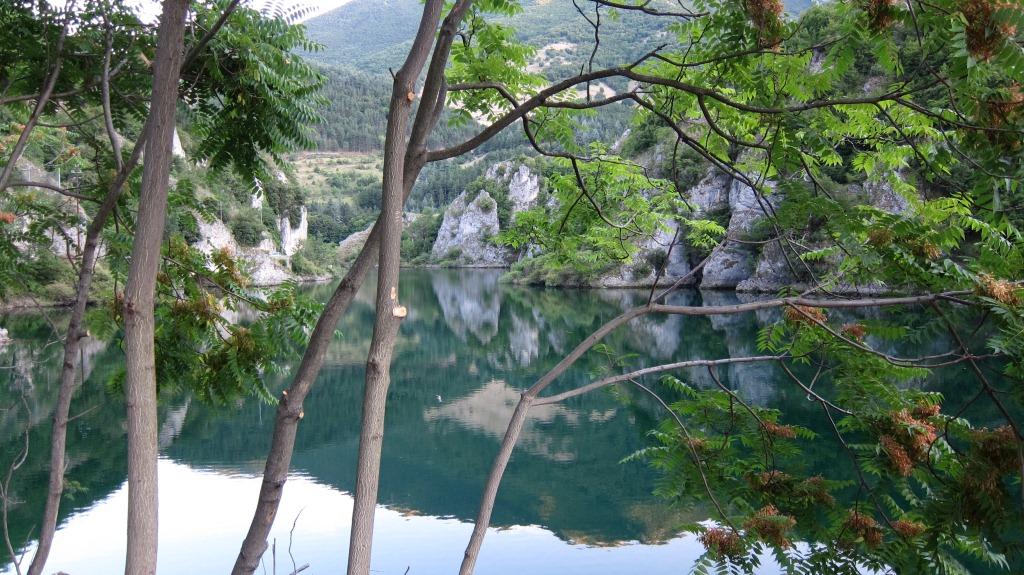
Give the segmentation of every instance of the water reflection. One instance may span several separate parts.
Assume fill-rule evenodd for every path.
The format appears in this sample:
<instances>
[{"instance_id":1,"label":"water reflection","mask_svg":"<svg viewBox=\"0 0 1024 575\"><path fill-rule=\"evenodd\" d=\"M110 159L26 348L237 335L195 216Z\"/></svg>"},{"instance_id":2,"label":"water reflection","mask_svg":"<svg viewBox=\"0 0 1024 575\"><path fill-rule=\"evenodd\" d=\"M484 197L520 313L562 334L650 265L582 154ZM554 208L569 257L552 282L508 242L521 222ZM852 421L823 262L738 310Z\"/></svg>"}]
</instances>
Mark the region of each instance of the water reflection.
<instances>
[{"instance_id":1,"label":"water reflection","mask_svg":"<svg viewBox=\"0 0 1024 575\"><path fill-rule=\"evenodd\" d=\"M475 514L482 484L519 394L590 332L625 309L646 302L649 293L641 290L535 290L501 284L496 270L406 270L400 297L409 310L394 358L382 466L380 515L374 567L382 572L438 573L454 571ZM506 476L493 517L498 536L488 537L480 562L480 573L561 573L684 572L701 551L692 539L676 537L678 525L708 517L703 509L680 511L651 496L655 478L644 464L619 464L620 459L645 445L645 434L663 415L648 397L625 390L587 395L534 410ZM215 409L184 398L169 398L161 408L161 574L226 570L249 520L272 427L273 407L251 402L229 409ZM315 574L341 569L354 481L363 370L373 315L373 291L362 290L340 326L342 335L331 345L321 377L309 396L277 529L279 568L292 519L304 508L296 529L296 560L313 564ZM83 386L75 402L69 436L69 491L50 569L78 574L115 572L123 554L124 484L125 470L123 408L103 387L122 361L117 348L92 339L84 348ZM27 423L31 448L25 464L16 475L10 521L15 546L29 538L45 496L49 431L61 351L39 314L0 317L17 341L0 350L0 439L5 467L21 449ZM676 360L755 355L757 329L775 316L769 312L711 318L643 316L605 340L631 367ZM825 432L817 405L793 387L773 364L735 364L719 370L722 380L755 403L783 408L787 419ZM553 385L552 393L589 381L608 367L608 356L593 351ZM734 293L674 293L669 304L736 304ZM809 451L811 466L850 466L826 443ZM946 346L940 334L888 350L903 352ZM963 375L961 367L944 371L931 385L952 390ZM706 370L694 369L680 375L699 385L714 385ZM309 287L312 295L325 299L334 286ZM89 534L109 533L100 543Z\"/></svg>"}]
</instances>

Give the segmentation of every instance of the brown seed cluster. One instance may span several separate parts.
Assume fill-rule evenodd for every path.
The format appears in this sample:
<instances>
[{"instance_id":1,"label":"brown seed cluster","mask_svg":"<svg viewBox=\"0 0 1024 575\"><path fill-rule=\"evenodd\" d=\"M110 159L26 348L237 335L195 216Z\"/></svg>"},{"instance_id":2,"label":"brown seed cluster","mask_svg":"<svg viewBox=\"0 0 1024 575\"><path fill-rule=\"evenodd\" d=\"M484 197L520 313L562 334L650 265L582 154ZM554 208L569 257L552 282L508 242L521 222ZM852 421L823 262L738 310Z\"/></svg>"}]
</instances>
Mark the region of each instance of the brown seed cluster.
<instances>
[{"instance_id":1,"label":"brown seed cluster","mask_svg":"<svg viewBox=\"0 0 1024 575\"><path fill-rule=\"evenodd\" d=\"M1016 33L1016 27L1009 24L998 22L995 17L996 10L1005 8L1020 11L1020 5L1016 2L1009 0L966 0L962 5L962 12L966 21L965 34L967 47L972 56L981 61L988 61L993 57L999 47L1005 39L1013 37Z\"/></svg>"},{"instance_id":2,"label":"brown seed cluster","mask_svg":"<svg viewBox=\"0 0 1024 575\"><path fill-rule=\"evenodd\" d=\"M1008 87L1006 96L999 99L990 99L985 102L990 122L998 127L1015 119L1017 112L1024 104L1024 91L1019 83L1014 83Z\"/></svg>"},{"instance_id":3,"label":"brown seed cluster","mask_svg":"<svg viewBox=\"0 0 1024 575\"><path fill-rule=\"evenodd\" d=\"M687 447L698 453L702 453L707 449L708 445L706 440L702 438L690 438L685 440Z\"/></svg>"},{"instance_id":4,"label":"brown seed cluster","mask_svg":"<svg viewBox=\"0 0 1024 575\"><path fill-rule=\"evenodd\" d=\"M1022 143L1017 131L1013 129L1021 120L1024 109L1024 91L1020 83L1014 82L1004 87L1000 94L977 100L975 111L973 115L975 123L983 127L985 137L990 143L1002 146L1011 150L1020 150Z\"/></svg>"},{"instance_id":5,"label":"brown seed cluster","mask_svg":"<svg viewBox=\"0 0 1024 575\"><path fill-rule=\"evenodd\" d=\"M936 428L928 419L937 413L938 406L928 406L922 405L912 411L902 410L890 414L889 418L876 424L880 431L879 441L892 467L896 472L905 477L910 475L915 465L927 460L931 447L937 438Z\"/></svg>"},{"instance_id":6,"label":"brown seed cluster","mask_svg":"<svg viewBox=\"0 0 1024 575\"><path fill-rule=\"evenodd\" d=\"M883 539L883 531L878 525L874 518L855 510L850 512L848 517L843 524L845 530L851 532L864 541L869 546L874 547L881 543Z\"/></svg>"},{"instance_id":7,"label":"brown seed cluster","mask_svg":"<svg viewBox=\"0 0 1024 575\"><path fill-rule=\"evenodd\" d=\"M942 254L941 248L940 248L935 244L927 240L920 240L912 243L911 246L915 254L930 260L938 259Z\"/></svg>"},{"instance_id":8,"label":"brown seed cluster","mask_svg":"<svg viewBox=\"0 0 1024 575\"><path fill-rule=\"evenodd\" d=\"M784 472L777 470L773 470L765 472L748 474L747 480L751 487L758 492L771 498L798 498L811 501L819 505L832 506L835 502L833 497L830 493L823 477L819 476L813 476L803 480L799 480Z\"/></svg>"},{"instance_id":9,"label":"brown seed cluster","mask_svg":"<svg viewBox=\"0 0 1024 575\"><path fill-rule=\"evenodd\" d=\"M745 0L745 7L749 20L757 32L759 45L763 48L773 48L778 46L781 41L782 27L781 17L784 7L782 0Z\"/></svg>"},{"instance_id":10,"label":"brown seed cluster","mask_svg":"<svg viewBox=\"0 0 1024 575\"><path fill-rule=\"evenodd\" d=\"M885 452L888 456L890 464L899 474L905 477L910 475L912 471L914 463L904 447L893 437L889 435L882 435L879 440Z\"/></svg>"},{"instance_id":11,"label":"brown seed cluster","mask_svg":"<svg viewBox=\"0 0 1024 575\"><path fill-rule=\"evenodd\" d=\"M783 316L786 321L793 324L797 324L816 325L817 322L824 323L828 320L825 311L821 308L795 305L784 307Z\"/></svg>"},{"instance_id":12,"label":"brown seed cluster","mask_svg":"<svg viewBox=\"0 0 1024 575\"><path fill-rule=\"evenodd\" d=\"M792 439L796 437L796 428L792 426L780 424L768 421L763 421L762 426L766 433L771 436L779 438Z\"/></svg>"},{"instance_id":13,"label":"brown seed cluster","mask_svg":"<svg viewBox=\"0 0 1024 575\"><path fill-rule=\"evenodd\" d=\"M918 420L928 419L937 416L941 411L941 406L937 404L921 404L911 410L911 414Z\"/></svg>"},{"instance_id":14,"label":"brown seed cluster","mask_svg":"<svg viewBox=\"0 0 1024 575\"><path fill-rule=\"evenodd\" d=\"M820 505L831 506L835 504L835 500L829 491L824 478L819 475L810 477L803 481L798 487L801 492L806 496L810 497L814 502Z\"/></svg>"},{"instance_id":15,"label":"brown seed cluster","mask_svg":"<svg viewBox=\"0 0 1024 575\"><path fill-rule=\"evenodd\" d=\"M748 475L747 480L751 487L762 493L774 495L778 495L787 490L790 485L794 483L794 479L790 475L778 470L772 470L767 472L753 473Z\"/></svg>"},{"instance_id":16,"label":"brown seed cluster","mask_svg":"<svg viewBox=\"0 0 1024 575\"><path fill-rule=\"evenodd\" d=\"M1002 493L1001 486L1002 477L1017 470L1019 463L1019 447L1016 435L1011 427L1004 426L994 429L980 429L973 432L971 439L970 459L964 471L965 487L971 492L977 495L983 494L991 499L1000 498Z\"/></svg>"},{"instance_id":17,"label":"brown seed cluster","mask_svg":"<svg viewBox=\"0 0 1024 575\"><path fill-rule=\"evenodd\" d=\"M700 542L710 551L719 557L736 558L742 555L744 551L744 547L742 539L734 530L716 527L707 530L699 536Z\"/></svg>"},{"instance_id":18,"label":"brown seed cluster","mask_svg":"<svg viewBox=\"0 0 1024 575\"><path fill-rule=\"evenodd\" d=\"M0 223L11 224L15 223L16 215L13 213L4 211L0 210Z\"/></svg>"},{"instance_id":19,"label":"brown seed cluster","mask_svg":"<svg viewBox=\"0 0 1024 575\"><path fill-rule=\"evenodd\" d=\"M896 0L866 0L864 3L864 9L868 16L870 29L877 32L888 28L894 20L896 13Z\"/></svg>"},{"instance_id":20,"label":"brown seed cluster","mask_svg":"<svg viewBox=\"0 0 1024 575\"><path fill-rule=\"evenodd\" d=\"M767 505L758 511L744 523L744 527L755 534L762 540L774 546L781 548L791 547L791 543L786 534L797 524L794 517L782 514L774 505Z\"/></svg>"},{"instance_id":21,"label":"brown seed cluster","mask_svg":"<svg viewBox=\"0 0 1024 575\"><path fill-rule=\"evenodd\" d=\"M1015 305L1020 303L1019 289L1014 283L1007 280L996 278L988 274L983 274L979 277L980 283L980 290L982 294L1007 305Z\"/></svg>"},{"instance_id":22,"label":"brown seed cluster","mask_svg":"<svg viewBox=\"0 0 1024 575\"><path fill-rule=\"evenodd\" d=\"M863 324L857 323L849 323L842 326L841 331L844 335L855 340L860 341L867 335L867 328Z\"/></svg>"},{"instance_id":23,"label":"brown seed cluster","mask_svg":"<svg viewBox=\"0 0 1024 575\"><path fill-rule=\"evenodd\" d=\"M247 280L238 267L237 263L233 257L231 252L227 247L223 247L219 250L213 252L212 257L214 263L226 272L234 283L244 286L247 284Z\"/></svg>"},{"instance_id":24,"label":"brown seed cluster","mask_svg":"<svg viewBox=\"0 0 1024 575\"><path fill-rule=\"evenodd\" d=\"M927 529L924 525L918 522L904 519L900 519L892 523L893 530L903 537L908 539L912 539L923 533Z\"/></svg>"},{"instance_id":25,"label":"brown seed cluster","mask_svg":"<svg viewBox=\"0 0 1024 575\"><path fill-rule=\"evenodd\" d=\"M883 248L889 246L894 239L894 234L889 228L871 228L868 233L868 243L874 247Z\"/></svg>"},{"instance_id":26,"label":"brown seed cluster","mask_svg":"<svg viewBox=\"0 0 1024 575\"><path fill-rule=\"evenodd\" d=\"M172 313L176 316L196 319L205 322L211 322L216 321L223 309L215 297L210 292L204 295L199 297L173 302Z\"/></svg>"}]
</instances>

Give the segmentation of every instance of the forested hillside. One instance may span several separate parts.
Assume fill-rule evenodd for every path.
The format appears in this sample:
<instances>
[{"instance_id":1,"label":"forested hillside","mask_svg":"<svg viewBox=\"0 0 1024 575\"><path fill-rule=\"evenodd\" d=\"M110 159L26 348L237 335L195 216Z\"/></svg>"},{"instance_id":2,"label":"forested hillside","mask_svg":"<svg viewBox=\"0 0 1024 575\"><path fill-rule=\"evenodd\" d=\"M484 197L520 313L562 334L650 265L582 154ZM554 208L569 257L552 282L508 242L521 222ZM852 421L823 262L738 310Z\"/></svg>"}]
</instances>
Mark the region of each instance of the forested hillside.
<instances>
[{"instance_id":1,"label":"forested hillside","mask_svg":"<svg viewBox=\"0 0 1024 575\"><path fill-rule=\"evenodd\" d=\"M322 45L322 50L302 54L320 65L327 80L323 91L328 100L323 122L316 127L313 136L318 151L375 152L381 150L391 83L388 69L397 67L408 48L423 7L419 0L355 0L305 23L309 37ZM593 29L586 18L597 21L590 3L581 3L586 19L569 0L527 0L522 13L504 20L523 41L540 48L531 64L550 78L568 77L588 63L594 48ZM475 152L489 157L482 163L447 163L430 166L418 182L409 206L415 210L442 208L471 182L482 176L487 165L532 152L523 136L511 129ZM630 62L666 40L665 22L635 13L616 14L604 7L600 14L602 43L594 54L594 66ZM577 129L578 139L615 142L629 126L630 108L622 105L613 107ZM442 120L434 136L440 142L463 140L476 128L472 126L450 126ZM367 214L350 216L335 206L317 206L314 201L314 212L339 214L342 229L365 225ZM812 4L807 0L785 2L790 13L800 13ZM622 90L621 80L594 89ZM341 203L358 207L359 203L350 197Z\"/></svg>"},{"instance_id":2,"label":"forested hillside","mask_svg":"<svg viewBox=\"0 0 1024 575\"><path fill-rule=\"evenodd\" d=\"M305 56L324 64L346 66L371 73L386 74L388 67L397 68L414 34L423 4L418 0L354 0L338 8L305 22L309 37L324 46L323 50ZM555 45L548 53L548 63L553 73L563 72L557 64L578 64L588 58L593 47L593 30L570 0L525 0L522 14L504 20L524 42L540 47ZM601 8L601 45L595 58L595 65L620 61L620 57L643 53L658 45L667 24L634 12L614 14L609 8ZM799 14L812 5L814 0L787 0L784 4L790 14ZM578 3L588 17L594 20L594 8L590 3ZM675 2L657 0L654 4L663 3L670 9L677 6Z\"/></svg>"},{"instance_id":3,"label":"forested hillside","mask_svg":"<svg viewBox=\"0 0 1024 575\"><path fill-rule=\"evenodd\" d=\"M422 10L419 0L354 1L305 23L309 36L324 48L303 55L320 64L327 81L323 92L330 102L323 111L324 121L316 127L313 137L318 151L373 152L381 150L391 83L388 68L396 68L407 49ZM524 12L505 20L525 42L541 47L530 64L552 79L573 75L588 61L593 50L593 28L569 1L534 0L524 3ZM532 152L519 130L509 130L476 151L477 157L487 155L487 162L448 162L430 166L418 181L409 205L414 211L444 207L469 184L482 176L488 165ZM614 18L606 8L601 11L602 43L594 58L594 66L630 62L665 40L664 24L631 13ZM376 206L360 204L357 197L312 202L313 214L332 214L340 220L323 239L333 239L339 230L352 231L365 225ZM581 140L616 141L628 127L631 110L625 105L619 105L577 127L576 137ZM454 126L442 119L433 137L437 143L461 141L479 128L473 125ZM335 175L335 183L347 167L331 165L324 168ZM621 82L595 86L595 90L622 90ZM582 5L588 18L595 19L592 9ZM315 225L312 233L317 236L323 228ZM338 206L355 207L354 214Z\"/></svg>"}]
</instances>

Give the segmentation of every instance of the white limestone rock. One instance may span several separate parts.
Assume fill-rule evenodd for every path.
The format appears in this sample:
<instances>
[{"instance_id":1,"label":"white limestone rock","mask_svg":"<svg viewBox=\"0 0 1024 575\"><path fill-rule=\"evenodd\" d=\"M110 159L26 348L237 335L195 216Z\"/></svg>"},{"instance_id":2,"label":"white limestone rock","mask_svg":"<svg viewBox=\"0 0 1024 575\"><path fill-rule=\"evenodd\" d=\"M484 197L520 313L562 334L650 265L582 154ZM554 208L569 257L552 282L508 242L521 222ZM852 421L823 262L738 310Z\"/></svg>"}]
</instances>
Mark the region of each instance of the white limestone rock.
<instances>
[{"instance_id":1,"label":"white limestone rock","mask_svg":"<svg viewBox=\"0 0 1024 575\"><path fill-rule=\"evenodd\" d=\"M373 227L373 223L364 230L357 232L351 234L341 241L338 248L339 259L344 262L354 259L362 248L370 234Z\"/></svg>"},{"instance_id":2,"label":"white limestone rock","mask_svg":"<svg viewBox=\"0 0 1024 575\"><path fill-rule=\"evenodd\" d=\"M287 259L260 251L252 250L245 254L246 265L253 286L268 286L279 285L295 278L287 268Z\"/></svg>"},{"instance_id":3,"label":"white limestone rock","mask_svg":"<svg viewBox=\"0 0 1024 575\"><path fill-rule=\"evenodd\" d=\"M513 174L508 183L508 193L511 204L513 214L529 209L535 206L540 190L540 179L538 175L534 173L525 165L521 165Z\"/></svg>"},{"instance_id":4,"label":"white limestone rock","mask_svg":"<svg viewBox=\"0 0 1024 575\"><path fill-rule=\"evenodd\" d=\"M753 273L735 286L737 291L774 293L786 288L803 291L815 285L815 280L823 278L830 269L836 269L842 258L837 254L817 262L805 262L799 258L799 253L793 245L777 240L764 244L758 257ZM910 200L896 192L887 180L851 185L843 193L859 204L868 205L893 214L906 213L910 208ZM829 288L835 293L853 293L865 295L880 294L887 291L882 284L858 285L843 283ZM810 244L809 249L824 247L824 243Z\"/></svg>"},{"instance_id":5,"label":"white limestone rock","mask_svg":"<svg viewBox=\"0 0 1024 575\"><path fill-rule=\"evenodd\" d=\"M461 193L451 204L445 212L443 220L432 248L431 255L434 260L469 267L498 267L508 265L512 256L508 250L493 243L492 239L499 231L499 226L496 201L485 191L481 191L469 202L467 192Z\"/></svg>"},{"instance_id":6,"label":"white limestone rock","mask_svg":"<svg viewBox=\"0 0 1024 575\"><path fill-rule=\"evenodd\" d=\"M300 220L297 226L292 227L289 217L286 215L279 218L277 222L281 240L281 252L286 256L290 257L299 251L308 238L308 213L306 207L302 206L300 214Z\"/></svg>"},{"instance_id":7,"label":"white limestone rock","mask_svg":"<svg viewBox=\"0 0 1024 575\"><path fill-rule=\"evenodd\" d=\"M717 247L712 253L703 270L702 289L732 289L755 272L758 253L755 246L733 242L725 242ZM728 205L730 213L730 218L726 237L743 239L765 215L765 210L778 203L778 198L773 195L760 196L756 191L738 180L732 180L728 188ZM709 205L720 202L721 191L716 191L714 200Z\"/></svg>"},{"instance_id":8,"label":"white limestone rock","mask_svg":"<svg viewBox=\"0 0 1024 575\"><path fill-rule=\"evenodd\" d=\"M181 158L183 159L187 156L181 142L177 129L175 128L173 133L172 152L172 156L176 158Z\"/></svg>"},{"instance_id":9,"label":"white limestone rock","mask_svg":"<svg viewBox=\"0 0 1024 575\"><path fill-rule=\"evenodd\" d=\"M226 249L232 254L238 253L238 245L232 233L225 223L219 220L214 220L211 222L206 222L201 218L197 218L200 236L200 240L195 247L204 253L209 254L217 250Z\"/></svg>"},{"instance_id":10,"label":"white limestone rock","mask_svg":"<svg viewBox=\"0 0 1024 575\"><path fill-rule=\"evenodd\" d=\"M592 284L596 287L619 288L634 287L649 287L657 281L658 286L669 286L686 276L692 269L687 255L688 250L681 238L676 238L676 232L679 228L679 223L673 219L666 223L668 229L658 231L651 237L639 243L639 250L634 258L634 264L622 266L600 277ZM656 266L663 262L665 266L663 273L658 277ZM696 278L690 278L682 285L692 285L696 283ZM683 234L685 230L679 230L679 236ZM672 243L675 237L676 243Z\"/></svg>"}]
</instances>

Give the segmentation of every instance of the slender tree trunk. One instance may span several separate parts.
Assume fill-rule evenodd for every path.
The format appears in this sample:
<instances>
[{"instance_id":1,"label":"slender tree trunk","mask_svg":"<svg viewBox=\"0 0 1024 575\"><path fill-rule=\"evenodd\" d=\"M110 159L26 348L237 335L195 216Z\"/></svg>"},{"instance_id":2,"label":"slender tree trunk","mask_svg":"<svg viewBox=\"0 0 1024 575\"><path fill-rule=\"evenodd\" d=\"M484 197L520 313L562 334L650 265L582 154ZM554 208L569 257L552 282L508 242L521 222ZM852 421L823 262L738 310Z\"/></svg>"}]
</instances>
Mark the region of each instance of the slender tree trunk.
<instances>
[{"instance_id":1,"label":"slender tree trunk","mask_svg":"<svg viewBox=\"0 0 1024 575\"><path fill-rule=\"evenodd\" d=\"M63 47L68 30L68 25L66 22L62 29L55 48L56 55L53 69L47 77L32 112L21 133L0 175L0 192L6 189L17 163L26 147L31 133L42 116L48 103L61 71L63 52Z\"/></svg>"},{"instance_id":2,"label":"slender tree trunk","mask_svg":"<svg viewBox=\"0 0 1024 575\"><path fill-rule=\"evenodd\" d=\"M381 214L378 220L380 233L375 322L367 361L356 481L348 560L348 575L368 575L370 570L374 517L377 500L387 392L390 384L390 365L401 320L406 316L406 309L398 302L398 290L405 163L409 143L407 139L410 113L415 96L415 82L426 63L438 24L443 3L439 0L427 0L416 39L404 64L395 76L385 139Z\"/></svg>"},{"instance_id":3,"label":"slender tree trunk","mask_svg":"<svg viewBox=\"0 0 1024 575\"><path fill-rule=\"evenodd\" d=\"M278 407L271 447L268 453L260 495L251 525L232 571L233 575L248 575L254 572L267 546L267 542L283 493L294 445L298 424L302 417L302 405L322 366L323 358L340 317L344 314L378 255L384 220L390 209L379 218L359 255L327 304L316 326L292 384L282 394ZM459 24L471 4L471 0L457 0L442 26L424 85L423 99L411 131L408 145L404 144L404 131L388 142L396 154L404 147L404 157L401 167L401 204L397 209L399 215L426 160L425 143L443 110L445 98L444 69ZM430 49L432 27L436 27L440 7L429 5L425 8L420 30L410 50L409 60L416 71L421 70ZM408 84L408 88L394 92L401 97L399 112L407 119L411 105L412 81L401 74L395 78L405 78L395 86ZM374 481L373 505L376 501L376 481ZM372 537L372 529L366 530L366 537ZM402 70L411 68L408 63Z\"/></svg>"},{"instance_id":4,"label":"slender tree trunk","mask_svg":"<svg viewBox=\"0 0 1024 575\"><path fill-rule=\"evenodd\" d=\"M160 249L165 223L178 85L183 57L185 18L189 0L164 0L157 49L153 67L154 78L149 121L150 134L147 142L136 231L126 286L124 307L125 327L126 377L125 383L128 431L128 505L126 575L154 575L156 570L158 521L157 476L158 436L156 382L154 347L154 291L160 259Z\"/></svg>"},{"instance_id":5,"label":"slender tree trunk","mask_svg":"<svg viewBox=\"0 0 1024 575\"><path fill-rule=\"evenodd\" d=\"M380 239L379 224L375 224L362 249L330 298L318 320L292 383L281 395L276 413L275 424L256 509L248 532L232 570L233 575L249 575L259 567L260 559L268 546L267 541L279 507L290 466L298 425L303 416L303 403L319 373L338 322L345 313L377 259ZM422 164L407 163L403 203L407 200Z\"/></svg>"},{"instance_id":6,"label":"slender tree trunk","mask_svg":"<svg viewBox=\"0 0 1024 575\"><path fill-rule=\"evenodd\" d=\"M113 127L109 96L109 69L111 50L109 31L101 86L101 92L106 126L118 172L87 230L76 291L76 299L72 309L65 341L64 359L59 380L58 401L54 411L48 489L36 551L27 571L28 575L41 575L47 561L55 533L65 476L66 436L71 401L76 390L74 376L79 364L80 341L84 335L82 326L100 245L100 236L115 208L129 176L139 163L149 135L149 120L145 123L127 163L122 159L120 142ZM239 0L233 0L216 24L188 53L182 67L187 66L223 25L239 4Z\"/></svg>"},{"instance_id":7,"label":"slender tree trunk","mask_svg":"<svg viewBox=\"0 0 1024 575\"><path fill-rule=\"evenodd\" d=\"M502 477L517 443L534 397L524 394L518 403L509 423L498 454L490 472L486 483L474 528L460 567L459 575L471 575L474 570L476 561L485 535L488 528Z\"/></svg>"},{"instance_id":8,"label":"slender tree trunk","mask_svg":"<svg viewBox=\"0 0 1024 575\"><path fill-rule=\"evenodd\" d=\"M289 468L299 422L303 416L303 402L319 372L338 322L348 308L374 262L380 237L379 224L374 227L363 248L326 305L310 337L310 341L291 385L282 393L277 409L273 436L265 467L258 503L251 524L232 571L233 575L249 575L255 571L267 546L267 540L278 510Z\"/></svg>"},{"instance_id":9,"label":"slender tree trunk","mask_svg":"<svg viewBox=\"0 0 1024 575\"><path fill-rule=\"evenodd\" d=\"M615 329L633 319L648 312L651 308L647 306L634 308L612 319L593 332L557 364L523 393L509 422L501 446L493 464L487 480L478 510L478 515L460 567L459 575L472 575L488 527L503 476L519 438L530 408L539 393L547 387L578 360L587 351Z\"/></svg>"},{"instance_id":10,"label":"slender tree trunk","mask_svg":"<svg viewBox=\"0 0 1024 575\"><path fill-rule=\"evenodd\" d=\"M75 375L78 365L81 339L85 336L82 326L100 243L100 235L115 206L129 174L138 162L143 141L139 141L129 161L118 174L117 178L111 185L104 200L87 230L77 286L76 297L65 338L64 357L59 382L58 398L53 418L48 490L40 530L38 545L27 575L41 575L53 542L64 483L66 436L71 401L76 389Z\"/></svg>"}]
</instances>

